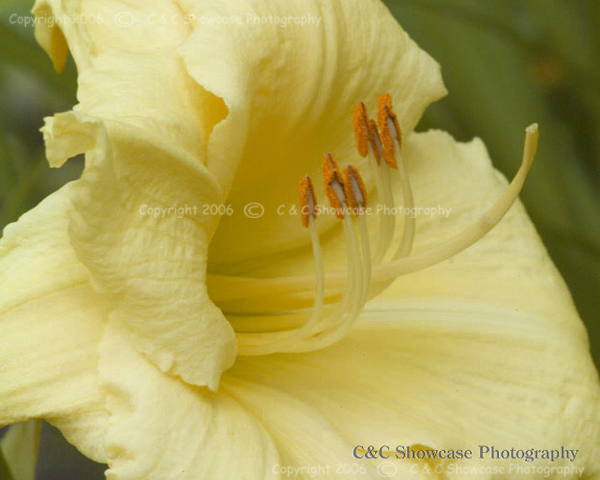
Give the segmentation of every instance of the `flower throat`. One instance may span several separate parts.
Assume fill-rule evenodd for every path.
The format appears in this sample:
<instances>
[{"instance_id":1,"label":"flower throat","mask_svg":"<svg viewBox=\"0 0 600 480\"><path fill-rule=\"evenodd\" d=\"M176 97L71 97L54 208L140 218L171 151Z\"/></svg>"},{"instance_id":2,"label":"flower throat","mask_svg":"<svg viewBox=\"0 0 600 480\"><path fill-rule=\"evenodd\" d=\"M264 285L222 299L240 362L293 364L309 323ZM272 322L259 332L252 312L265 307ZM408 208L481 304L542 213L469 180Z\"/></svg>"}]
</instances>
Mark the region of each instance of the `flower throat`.
<instances>
[{"instance_id":1,"label":"flower throat","mask_svg":"<svg viewBox=\"0 0 600 480\"><path fill-rule=\"evenodd\" d=\"M273 278L257 278L210 275L211 289L217 293L215 303L234 300L278 298L280 304L288 299L290 304L307 297L312 298L312 308L289 310L278 308L257 314L242 310L225 312L236 331L240 355L254 356L282 352L302 352L318 350L334 344L345 336L355 323L366 302L380 293L400 276L418 271L441 262L461 252L481 239L503 218L518 197L534 159L539 135L536 123L527 128L521 165L513 180L491 207L472 224L456 235L423 252L411 255L416 229L415 216L404 214L401 238L394 250L392 243L396 226L396 215L383 214L378 218L376 247L371 248L366 217L367 191L358 169L348 164L341 173L334 157L329 153L324 156L322 166L325 191L332 209L342 225L346 245L347 269L326 273L318 231L316 225L319 208L312 180L308 175L300 180L300 210L302 224L307 228L311 241L316 274ZM379 97L377 107L377 122L369 118L364 103L358 102L353 115L357 153L368 159L374 180L374 192L383 204L383 211L393 211L395 206L392 177L397 174L402 191L404 211L412 211L415 205L410 181L402 153L402 133L388 93ZM252 319L242 325L237 318Z\"/></svg>"}]
</instances>

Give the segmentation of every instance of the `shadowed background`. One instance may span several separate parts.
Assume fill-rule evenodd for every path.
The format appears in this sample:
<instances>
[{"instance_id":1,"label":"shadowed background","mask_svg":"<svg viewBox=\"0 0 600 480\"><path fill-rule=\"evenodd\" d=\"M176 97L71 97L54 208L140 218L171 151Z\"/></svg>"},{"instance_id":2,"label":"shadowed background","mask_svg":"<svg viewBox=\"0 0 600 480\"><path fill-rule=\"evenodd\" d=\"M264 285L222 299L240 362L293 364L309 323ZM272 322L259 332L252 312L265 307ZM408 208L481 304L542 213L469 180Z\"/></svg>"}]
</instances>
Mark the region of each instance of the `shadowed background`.
<instances>
[{"instance_id":1,"label":"shadowed background","mask_svg":"<svg viewBox=\"0 0 600 480\"><path fill-rule=\"evenodd\" d=\"M389 0L385 2L407 32L440 63L450 95L429 108L418 129L440 128L465 141L477 136L484 140L497 167L511 179L520 163L524 127L533 122L540 123L540 146L536 162L521 196L551 255L569 285L579 311L588 329L596 366L600 364L600 189L600 4L594 0ZM32 28L17 24L13 15L28 16L32 4L21 0L0 0L0 191L0 228L16 219L66 182L78 177L82 168L82 158L69 161L60 170L47 167L40 128L45 116L70 109L76 102L76 70L71 60L60 76L53 71L50 60L35 42ZM39 480L103 479L105 466L86 460L49 425L43 427L37 476ZM10 480L0 454L0 480Z\"/></svg>"}]
</instances>

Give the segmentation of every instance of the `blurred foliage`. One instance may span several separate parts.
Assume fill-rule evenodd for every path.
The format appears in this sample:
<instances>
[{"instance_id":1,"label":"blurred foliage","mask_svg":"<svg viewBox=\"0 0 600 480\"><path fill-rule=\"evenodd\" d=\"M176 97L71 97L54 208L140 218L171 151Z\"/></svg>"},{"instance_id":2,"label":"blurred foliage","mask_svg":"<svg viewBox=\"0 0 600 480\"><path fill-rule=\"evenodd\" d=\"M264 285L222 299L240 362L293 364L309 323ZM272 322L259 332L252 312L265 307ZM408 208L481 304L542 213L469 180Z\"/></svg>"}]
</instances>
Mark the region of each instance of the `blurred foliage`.
<instances>
[{"instance_id":1,"label":"blurred foliage","mask_svg":"<svg viewBox=\"0 0 600 480\"><path fill-rule=\"evenodd\" d=\"M388 7L413 38L440 63L450 95L428 109L419 129L438 128L449 131L460 141L479 136L485 141L496 166L508 177L512 177L520 161L524 127L533 122L540 123L541 140L537 160L521 197L551 254L569 286L588 329L596 364L600 363L600 193L600 3L594 0L386 0ZM55 73L49 60L34 40L33 28L11 23L11 14L27 15L32 3L22 0L0 0L0 194L0 228L14 220L64 183L79 176L82 167L81 159L68 162L62 169L50 170L45 162L42 137L39 131L43 117L69 109L76 103L76 70L71 61L61 75ZM101 479L103 466L85 460L62 439L59 432L46 426L43 431L38 478L43 480L72 478ZM0 458L0 480L4 465Z\"/></svg>"},{"instance_id":2,"label":"blurred foliage","mask_svg":"<svg viewBox=\"0 0 600 480\"><path fill-rule=\"evenodd\" d=\"M104 472L108 467L105 465L96 463L89 460L78 452L74 447L65 441L60 431L46 423L43 424L39 456L39 460L36 471L36 479L41 480L105 480Z\"/></svg>"},{"instance_id":3,"label":"blurred foliage","mask_svg":"<svg viewBox=\"0 0 600 480\"><path fill-rule=\"evenodd\" d=\"M387 6L415 41L441 64L449 95L429 108L418 129L440 128L465 141L477 136L484 140L496 167L511 179L517 169L521 158L524 128L532 122L540 123L540 145L536 161L521 197L550 253L570 288L579 311L587 326L596 366L600 364L600 125L600 3L593 0L438 0L387 0Z\"/></svg>"},{"instance_id":4,"label":"blurred foliage","mask_svg":"<svg viewBox=\"0 0 600 480\"><path fill-rule=\"evenodd\" d=\"M17 8L24 3L13 0L0 6L0 113L0 228L16 219L24 212L36 205L42 199L68 181L78 176L81 170L81 161L65 165L66 169L50 169L45 159L42 135L39 131L44 117L71 108L75 102L76 82L76 71L71 61L63 75L56 74L45 52L38 46L33 37L33 27L25 28L10 21L14 14L24 17L29 15L28 8Z\"/></svg>"},{"instance_id":5,"label":"blurred foliage","mask_svg":"<svg viewBox=\"0 0 600 480\"><path fill-rule=\"evenodd\" d=\"M0 480L13 480L13 479L8 466L2 455L0 453Z\"/></svg>"}]
</instances>

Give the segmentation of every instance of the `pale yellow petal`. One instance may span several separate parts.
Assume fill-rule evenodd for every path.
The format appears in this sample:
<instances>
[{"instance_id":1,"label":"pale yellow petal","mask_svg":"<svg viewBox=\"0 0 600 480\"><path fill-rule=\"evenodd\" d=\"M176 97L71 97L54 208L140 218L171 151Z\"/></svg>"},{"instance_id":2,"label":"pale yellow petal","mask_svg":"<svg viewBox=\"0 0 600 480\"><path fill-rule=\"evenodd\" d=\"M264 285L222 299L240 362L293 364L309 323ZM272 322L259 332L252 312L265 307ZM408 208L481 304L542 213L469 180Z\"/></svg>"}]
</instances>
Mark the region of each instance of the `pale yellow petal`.
<instances>
[{"instance_id":1,"label":"pale yellow petal","mask_svg":"<svg viewBox=\"0 0 600 480\"><path fill-rule=\"evenodd\" d=\"M330 151L343 162L364 163L355 150L351 117L356 103L365 100L373 115L377 96L385 92L392 93L403 129L410 133L428 104L445 93L437 63L419 49L401 28L381 2L372 0L356 2L307 0L298 2L270 2L255 0L238 0L225 2L182 1L183 12L193 14L198 21L190 38L180 49L188 71L199 84L224 100L229 112L228 117L214 128L208 147L207 164L228 194L227 203L232 205L233 215L223 217L211 248L210 269L222 272L233 263L267 253L271 254L307 243L306 236L297 216L277 214L279 205L296 206L299 179L306 174L314 174L318 179L322 155ZM261 218L247 218L243 212L244 205L256 202L264 206L265 212ZM270 16L292 22L287 25L261 23ZM302 26L294 23L294 18L309 20L313 23ZM318 197L323 198L320 182L316 182ZM324 226L330 226L334 219L323 219ZM222 19L233 19L234 24L228 24Z\"/></svg>"},{"instance_id":2,"label":"pale yellow petal","mask_svg":"<svg viewBox=\"0 0 600 480\"><path fill-rule=\"evenodd\" d=\"M67 231L73 184L69 184L46 199L38 206L7 227L0 243L0 336L2 343L0 350L0 426L36 418L45 418L61 429L66 438L88 456L99 461L104 459L104 432L106 417L103 395L97 384L97 346L112 307L90 287L88 271L77 259L71 246Z\"/></svg>"},{"instance_id":3,"label":"pale yellow petal","mask_svg":"<svg viewBox=\"0 0 600 480\"><path fill-rule=\"evenodd\" d=\"M70 238L80 260L90 271L94 288L110 300L119 316L129 328L134 345L165 372L180 376L187 382L217 388L221 372L232 364L236 353L236 341L230 325L208 297L205 282L206 256L207 246L217 220L214 216L201 214L202 206L220 202L220 191L211 174L193 157L188 156L177 147L149 137L142 129L123 124L113 125L110 138L102 121L74 112L57 115L45 129L45 137L51 152L54 144L69 145L63 152L69 155L86 151L86 169L77 184L72 201L74 208L71 217ZM89 138L94 138L93 148L89 148ZM86 129L86 134L79 133L82 128Z\"/></svg>"},{"instance_id":4,"label":"pale yellow petal","mask_svg":"<svg viewBox=\"0 0 600 480\"><path fill-rule=\"evenodd\" d=\"M80 72L93 66L96 57L111 49L116 48L127 52L150 53L175 47L187 37L189 29L176 4L159 0L149 0L135 5L124 0L105 0L101 2L94 0L36 0L33 10L36 20L36 38L50 56L57 67L64 64L67 52L66 43Z\"/></svg>"},{"instance_id":5,"label":"pale yellow petal","mask_svg":"<svg viewBox=\"0 0 600 480\"><path fill-rule=\"evenodd\" d=\"M278 456L271 440L260 424L226 393L211 393L206 388L190 386L178 379L165 375L131 346L126 328L113 318L109 323L99 350L101 382L108 394L107 401L111 417L106 440L109 468L107 475L108 480L223 479L254 479L258 480L278 478L270 468L278 462Z\"/></svg>"},{"instance_id":6,"label":"pale yellow petal","mask_svg":"<svg viewBox=\"0 0 600 480\"><path fill-rule=\"evenodd\" d=\"M280 462L274 468L286 476L297 476L301 478L309 478L314 477L326 479L340 478L355 479L378 479L373 464L356 459L352 454L354 445L334 425L323 412L304 399L286 393L272 384L267 386L256 382L248 381L243 377L228 375L224 377L222 387L262 423L273 439L280 454ZM310 396L310 386L306 393Z\"/></svg>"},{"instance_id":7,"label":"pale yellow petal","mask_svg":"<svg viewBox=\"0 0 600 480\"><path fill-rule=\"evenodd\" d=\"M356 445L423 446L439 449L470 449L477 453L479 445L492 445L499 449L566 448L579 450L576 463L593 478L600 470L600 399L597 376L584 342L562 329L548 324L543 317L457 300L453 303L419 302L399 302L363 313L361 324L338 345L316 353L239 359L231 374L291 397L319 411L349 443ZM475 459L459 465L491 465L490 459ZM568 466L568 460L560 460L553 465ZM537 466L548 466L544 461L538 461ZM500 460L497 464L506 466L510 463ZM495 478L489 474L477 478Z\"/></svg>"},{"instance_id":8,"label":"pale yellow petal","mask_svg":"<svg viewBox=\"0 0 600 480\"><path fill-rule=\"evenodd\" d=\"M565 286L549 258L522 206L518 202L496 228L473 247L437 266L401 278L368 305L354 331L339 344L320 352L301 355L280 355L239 359L230 374L292 396L322 412L343 436L353 442L478 451L479 445L492 445L498 448L566 448L578 450L577 463L592 478L600 472L600 390L596 371L589 355L587 337ZM423 251L459 232L479 217L505 187L506 181L492 167L481 141L459 144L441 131L413 135L407 140L405 155L413 182L417 206L453 208L448 218L418 216L416 252ZM463 465L490 465L489 458ZM554 465L569 466L567 459ZM579 478L576 472L565 478ZM508 469L509 462L498 462Z\"/></svg>"},{"instance_id":9,"label":"pale yellow petal","mask_svg":"<svg viewBox=\"0 0 600 480\"><path fill-rule=\"evenodd\" d=\"M0 442L0 453L4 458L11 472L13 480L35 480L35 471L37 463L41 424L41 420L33 420L11 426Z\"/></svg>"},{"instance_id":10,"label":"pale yellow petal","mask_svg":"<svg viewBox=\"0 0 600 480\"><path fill-rule=\"evenodd\" d=\"M118 135L124 124L143 130L146 136L162 144L164 148L176 150L196 159L199 164L205 162L206 143L214 124L226 116L226 110L222 101L206 91L190 78L175 50L162 48L150 52L132 53L124 49L114 49L104 53L95 59L93 67L81 72L78 81L78 104L75 109L88 115L105 120L109 136Z\"/></svg>"}]
</instances>

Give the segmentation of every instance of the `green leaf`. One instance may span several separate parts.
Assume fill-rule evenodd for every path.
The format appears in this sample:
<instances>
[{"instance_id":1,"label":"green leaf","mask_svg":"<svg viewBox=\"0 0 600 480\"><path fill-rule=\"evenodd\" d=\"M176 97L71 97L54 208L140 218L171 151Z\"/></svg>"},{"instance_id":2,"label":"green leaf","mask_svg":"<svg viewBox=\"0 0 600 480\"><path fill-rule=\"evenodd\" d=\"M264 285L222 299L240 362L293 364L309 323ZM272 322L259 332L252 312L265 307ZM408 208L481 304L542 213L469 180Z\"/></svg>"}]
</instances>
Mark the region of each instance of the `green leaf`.
<instances>
[{"instance_id":1,"label":"green leaf","mask_svg":"<svg viewBox=\"0 0 600 480\"><path fill-rule=\"evenodd\" d=\"M65 98L75 98L76 88L76 73L74 65L70 61L62 74L56 73L48 56L36 42L33 33L33 28L23 29L18 29L1 21L0 23L0 58L0 64L4 66L11 66L26 70L37 77L44 78L53 91Z\"/></svg>"}]
</instances>

